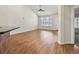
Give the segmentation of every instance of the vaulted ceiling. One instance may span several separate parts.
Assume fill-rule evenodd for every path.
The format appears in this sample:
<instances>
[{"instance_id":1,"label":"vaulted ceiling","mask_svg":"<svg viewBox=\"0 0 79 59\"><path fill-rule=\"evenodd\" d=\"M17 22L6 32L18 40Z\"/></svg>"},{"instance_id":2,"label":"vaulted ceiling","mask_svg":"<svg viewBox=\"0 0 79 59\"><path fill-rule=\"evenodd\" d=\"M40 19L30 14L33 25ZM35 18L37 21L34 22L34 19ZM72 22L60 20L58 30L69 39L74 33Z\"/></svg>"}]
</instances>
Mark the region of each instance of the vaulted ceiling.
<instances>
[{"instance_id":1,"label":"vaulted ceiling","mask_svg":"<svg viewBox=\"0 0 79 59\"><path fill-rule=\"evenodd\" d=\"M38 11L40 8L40 6L38 5L28 5L28 6L33 12L39 16L50 15L59 13L58 12L58 6L56 5L41 5L41 10L42 8L44 11L39 13L39 11Z\"/></svg>"}]
</instances>

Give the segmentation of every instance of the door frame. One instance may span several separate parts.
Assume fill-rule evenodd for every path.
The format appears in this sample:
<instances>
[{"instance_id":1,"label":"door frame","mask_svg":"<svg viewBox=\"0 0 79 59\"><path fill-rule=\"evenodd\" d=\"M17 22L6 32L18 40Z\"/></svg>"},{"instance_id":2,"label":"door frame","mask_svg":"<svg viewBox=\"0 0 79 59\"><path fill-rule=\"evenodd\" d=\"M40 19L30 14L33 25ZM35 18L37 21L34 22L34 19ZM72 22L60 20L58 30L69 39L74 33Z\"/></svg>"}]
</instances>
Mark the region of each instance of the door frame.
<instances>
[{"instance_id":1,"label":"door frame","mask_svg":"<svg viewBox=\"0 0 79 59\"><path fill-rule=\"evenodd\" d=\"M75 44L75 32L74 21L75 16L74 12L75 14L75 9L78 8L79 8L79 6L74 6L73 8L72 6L71 13L71 21L72 19L71 24L71 39L74 44Z\"/></svg>"}]
</instances>

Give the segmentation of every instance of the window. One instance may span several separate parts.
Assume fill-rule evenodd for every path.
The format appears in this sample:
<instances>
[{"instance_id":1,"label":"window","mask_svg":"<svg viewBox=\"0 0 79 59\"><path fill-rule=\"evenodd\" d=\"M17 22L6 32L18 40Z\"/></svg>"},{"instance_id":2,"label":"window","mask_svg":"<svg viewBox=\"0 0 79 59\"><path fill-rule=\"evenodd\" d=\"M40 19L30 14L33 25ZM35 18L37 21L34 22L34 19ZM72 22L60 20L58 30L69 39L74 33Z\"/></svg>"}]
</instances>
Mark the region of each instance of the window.
<instances>
[{"instance_id":1,"label":"window","mask_svg":"<svg viewBox=\"0 0 79 59\"><path fill-rule=\"evenodd\" d=\"M75 18L75 28L79 28L79 18Z\"/></svg>"},{"instance_id":2,"label":"window","mask_svg":"<svg viewBox=\"0 0 79 59\"><path fill-rule=\"evenodd\" d=\"M79 28L79 18L75 18L75 28Z\"/></svg>"},{"instance_id":3,"label":"window","mask_svg":"<svg viewBox=\"0 0 79 59\"><path fill-rule=\"evenodd\" d=\"M41 26L52 26L52 16L44 16L40 17L41 22Z\"/></svg>"}]
</instances>

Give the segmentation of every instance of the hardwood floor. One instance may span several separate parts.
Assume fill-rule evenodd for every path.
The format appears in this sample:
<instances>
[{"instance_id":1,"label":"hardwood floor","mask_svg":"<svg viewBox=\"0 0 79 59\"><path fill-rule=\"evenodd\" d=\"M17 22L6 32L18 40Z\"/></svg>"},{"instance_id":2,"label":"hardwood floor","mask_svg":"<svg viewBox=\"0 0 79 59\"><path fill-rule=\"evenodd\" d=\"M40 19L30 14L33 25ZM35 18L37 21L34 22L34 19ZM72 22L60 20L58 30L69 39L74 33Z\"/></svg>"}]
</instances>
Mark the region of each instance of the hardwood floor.
<instances>
[{"instance_id":1,"label":"hardwood floor","mask_svg":"<svg viewBox=\"0 0 79 59\"><path fill-rule=\"evenodd\" d=\"M7 46L7 47L4 52L5 53L6 53L10 54L8 53L13 54L25 54L23 53L30 54L64 54L68 53L66 54L75 53L79 53L79 47L72 45L59 45L57 42L58 36L58 32L57 31L53 31L41 30L37 30L33 31L24 33L16 34L17 35L12 35L8 41Z\"/></svg>"}]
</instances>

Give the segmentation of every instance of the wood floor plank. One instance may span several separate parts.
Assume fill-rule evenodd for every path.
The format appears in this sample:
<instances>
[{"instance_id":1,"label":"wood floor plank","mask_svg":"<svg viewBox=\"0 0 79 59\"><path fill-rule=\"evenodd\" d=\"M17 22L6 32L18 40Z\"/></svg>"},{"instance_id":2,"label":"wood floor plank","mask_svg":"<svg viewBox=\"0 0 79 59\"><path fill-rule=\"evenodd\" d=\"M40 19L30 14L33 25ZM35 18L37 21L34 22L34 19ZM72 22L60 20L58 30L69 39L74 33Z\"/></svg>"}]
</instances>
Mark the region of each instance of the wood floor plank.
<instances>
[{"instance_id":1,"label":"wood floor plank","mask_svg":"<svg viewBox=\"0 0 79 59\"><path fill-rule=\"evenodd\" d=\"M58 31L54 31L40 30L34 30L36 31L27 32L14 35L10 36L10 39L8 40L6 52L5 50L4 53L11 54L25 54L23 53L30 54L73 54L71 53L75 54L79 53L79 47L78 46L70 45L60 45L57 43L58 37Z\"/></svg>"}]
</instances>

